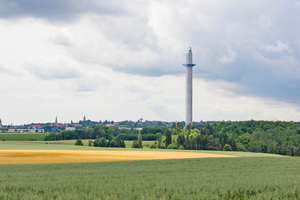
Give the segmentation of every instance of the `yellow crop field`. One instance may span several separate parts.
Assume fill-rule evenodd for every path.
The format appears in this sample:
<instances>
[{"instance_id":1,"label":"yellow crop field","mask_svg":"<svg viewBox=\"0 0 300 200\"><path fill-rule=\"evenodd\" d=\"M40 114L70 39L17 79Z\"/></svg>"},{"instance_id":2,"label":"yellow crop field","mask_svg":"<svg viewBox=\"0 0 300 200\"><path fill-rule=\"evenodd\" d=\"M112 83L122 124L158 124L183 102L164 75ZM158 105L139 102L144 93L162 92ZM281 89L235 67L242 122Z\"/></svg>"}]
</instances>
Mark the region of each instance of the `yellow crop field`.
<instances>
[{"instance_id":1,"label":"yellow crop field","mask_svg":"<svg viewBox=\"0 0 300 200\"><path fill-rule=\"evenodd\" d=\"M0 164L32 164L55 163L69 163L92 162L122 161L145 160L170 159L200 158L227 157L236 157L234 156L222 155L205 153L183 152L171 152L149 151L100 151L78 150L0 150Z\"/></svg>"}]
</instances>

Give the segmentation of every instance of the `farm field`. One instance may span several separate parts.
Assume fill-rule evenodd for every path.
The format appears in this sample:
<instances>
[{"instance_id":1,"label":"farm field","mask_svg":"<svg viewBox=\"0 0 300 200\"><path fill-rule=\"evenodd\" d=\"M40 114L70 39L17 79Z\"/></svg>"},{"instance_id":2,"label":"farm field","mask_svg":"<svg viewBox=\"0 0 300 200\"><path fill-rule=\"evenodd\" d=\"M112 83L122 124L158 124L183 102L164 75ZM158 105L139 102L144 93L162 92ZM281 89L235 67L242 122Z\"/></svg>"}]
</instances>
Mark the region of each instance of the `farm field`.
<instances>
[{"instance_id":1,"label":"farm field","mask_svg":"<svg viewBox=\"0 0 300 200\"><path fill-rule=\"evenodd\" d=\"M79 146L73 145L73 143L69 145L65 144L66 145L56 145L46 144L45 141L0 141L0 150L77 150L100 151L147 151L170 152L195 152L213 154L227 155L231 156L244 157L282 157L281 155L275 154L256 153L248 152L221 151L198 150L192 150L194 151L188 150L181 150L159 149L151 149L145 148L141 149L135 148L115 148L99 147L83 146ZM52 141L55 142L61 142L59 141Z\"/></svg>"},{"instance_id":2,"label":"farm field","mask_svg":"<svg viewBox=\"0 0 300 200\"><path fill-rule=\"evenodd\" d=\"M44 141L44 137L50 134L48 133L0 133L0 141L18 141L34 143L38 144L55 143L62 143L65 145L74 145L76 141L77 140L64 140L48 141ZM154 143L156 141L143 141L144 148L146 148ZM131 148L133 141L125 141L126 148ZM84 146L88 146L88 143L89 139L82 139L83 144Z\"/></svg>"},{"instance_id":3,"label":"farm field","mask_svg":"<svg viewBox=\"0 0 300 200\"><path fill-rule=\"evenodd\" d=\"M282 157L241 157L239 158L212 158L169 160L135 161L88 163L17 165L0 165L0 199L299 199L300 191L299 183L300 177L299 169L300 163L300 158Z\"/></svg>"},{"instance_id":4,"label":"farm field","mask_svg":"<svg viewBox=\"0 0 300 200\"><path fill-rule=\"evenodd\" d=\"M41 144L21 142L0 142L0 164L28 164L59 163L94 162L120 161L141 160L170 159L196 158L219 157L234 157L246 154L241 152L237 155L229 155L233 152L219 152L209 151L205 152L201 151L158 150L112 148L89 147L70 145L59 145ZM272 156L267 154L264 156Z\"/></svg>"},{"instance_id":5,"label":"farm field","mask_svg":"<svg viewBox=\"0 0 300 200\"><path fill-rule=\"evenodd\" d=\"M43 153L47 154L46 159L58 157L57 152L64 152L64 156L78 157L83 155L89 158L81 163L35 164L0 164L0 199L299 199L300 191L299 183L300 179L299 167L300 163L300 158L289 157L271 154L265 154L245 152L200 151L173 150L118 148L105 148L69 145L51 145L43 143L14 141L0 141L0 157L5 157L5 152L19 151L24 153L23 158L29 158L29 160L40 159ZM96 157L100 151L105 162L92 162L88 159ZM193 155L194 157L183 159L178 159L180 154ZM122 157L123 161L108 162L110 158ZM210 154L210 158L195 158L199 154ZM138 160L147 157L151 159L162 159L160 160ZM8 161L7 158L15 156L6 154L6 158L1 161ZM237 157L218 157L224 155ZM160 156L160 158L150 157L154 155ZM130 157L133 161L124 161ZM212 154L217 157L212 158ZM86 156L87 152L91 155Z\"/></svg>"},{"instance_id":6,"label":"farm field","mask_svg":"<svg viewBox=\"0 0 300 200\"><path fill-rule=\"evenodd\" d=\"M175 159L198 158L225 157L235 157L227 155L214 154L195 152L177 152L163 151L165 152L157 151L107 151L103 150L99 151L75 150L0 150L0 164L33 164L56 163L68 163L91 162L97 162L120 161L147 160Z\"/></svg>"},{"instance_id":7,"label":"farm field","mask_svg":"<svg viewBox=\"0 0 300 200\"><path fill-rule=\"evenodd\" d=\"M32 140L43 141L45 136L50 134L48 133L0 133L0 141L27 141Z\"/></svg>"}]
</instances>

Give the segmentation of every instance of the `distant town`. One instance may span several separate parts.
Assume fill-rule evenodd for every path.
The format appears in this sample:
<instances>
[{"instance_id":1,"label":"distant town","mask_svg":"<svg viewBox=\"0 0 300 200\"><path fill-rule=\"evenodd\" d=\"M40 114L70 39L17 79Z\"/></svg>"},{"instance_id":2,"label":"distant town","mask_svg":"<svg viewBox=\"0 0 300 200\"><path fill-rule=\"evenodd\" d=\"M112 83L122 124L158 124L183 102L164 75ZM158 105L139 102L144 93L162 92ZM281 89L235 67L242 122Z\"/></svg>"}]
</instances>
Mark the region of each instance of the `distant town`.
<instances>
[{"instance_id":1,"label":"distant town","mask_svg":"<svg viewBox=\"0 0 300 200\"><path fill-rule=\"evenodd\" d=\"M72 121L69 123L60 123L58 122L58 118L56 117L54 122L42 123L35 123L20 125L6 125L2 124L2 120L0 118L0 128L2 132L6 132L13 133L17 132L21 133L25 132L29 133L44 132L50 132L68 130L73 130L85 128L95 126L99 126L116 127L130 129L141 129L144 127L159 127L163 126L168 127L172 126L172 122L154 121L143 121L142 117L139 120L135 121L128 121L128 120L119 122L104 120L106 121L94 121L87 119L84 115L83 119L78 122L74 122Z\"/></svg>"},{"instance_id":2,"label":"distant town","mask_svg":"<svg viewBox=\"0 0 300 200\"><path fill-rule=\"evenodd\" d=\"M180 122L152 121L144 120L141 118L136 121L128 120L118 122L105 120L103 121L93 121L88 119L84 116L82 120L79 120L79 122L61 123L58 122L58 118L56 117L54 122L42 123L35 123L20 125L6 125L2 124L2 120L0 118L0 132L15 133L30 133L53 132L59 132L65 130L74 130L86 128L96 126L100 126L115 127L129 129L135 129L140 130L144 127L173 127L180 123L181 125L185 125L184 121ZM193 122L193 127L198 129L203 127L207 124L211 124L221 122L219 121L201 121L199 122ZM295 122L291 121L291 122L300 124L300 122ZM226 122L235 122L230 120Z\"/></svg>"}]
</instances>

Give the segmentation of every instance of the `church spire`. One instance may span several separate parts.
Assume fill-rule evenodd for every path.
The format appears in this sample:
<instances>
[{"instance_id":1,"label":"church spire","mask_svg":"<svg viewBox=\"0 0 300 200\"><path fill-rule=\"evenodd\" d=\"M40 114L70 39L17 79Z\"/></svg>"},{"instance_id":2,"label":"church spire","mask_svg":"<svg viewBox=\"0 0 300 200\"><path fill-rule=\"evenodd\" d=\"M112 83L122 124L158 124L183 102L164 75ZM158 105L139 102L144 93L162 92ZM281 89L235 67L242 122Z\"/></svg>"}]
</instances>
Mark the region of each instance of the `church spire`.
<instances>
[{"instance_id":1,"label":"church spire","mask_svg":"<svg viewBox=\"0 0 300 200\"><path fill-rule=\"evenodd\" d=\"M57 115L55 119L55 124L59 123L57 121Z\"/></svg>"}]
</instances>

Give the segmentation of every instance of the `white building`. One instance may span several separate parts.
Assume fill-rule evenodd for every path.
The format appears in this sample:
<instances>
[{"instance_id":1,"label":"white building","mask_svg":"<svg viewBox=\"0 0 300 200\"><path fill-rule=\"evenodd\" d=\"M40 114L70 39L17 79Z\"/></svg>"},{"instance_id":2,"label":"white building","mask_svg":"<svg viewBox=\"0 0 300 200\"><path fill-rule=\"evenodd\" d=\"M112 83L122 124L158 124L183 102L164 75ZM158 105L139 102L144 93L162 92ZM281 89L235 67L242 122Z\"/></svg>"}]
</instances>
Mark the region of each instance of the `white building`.
<instances>
[{"instance_id":1,"label":"white building","mask_svg":"<svg viewBox=\"0 0 300 200\"><path fill-rule=\"evenodd\" d=\"M17 129L11 128L6 132L11 133L36 133L38 132L41 133L45 131L42 129Z\"/></svg>"},{"instance_id":2,"label":"white building","mask_svg":"<svg viewBox=\"0 0 300 200\"><path fill-rule=\"evenodd\" d=\"M70 131L75 131L77 129L74 127L65 127L65 130Z\"/></svg>"}]
</instances>

